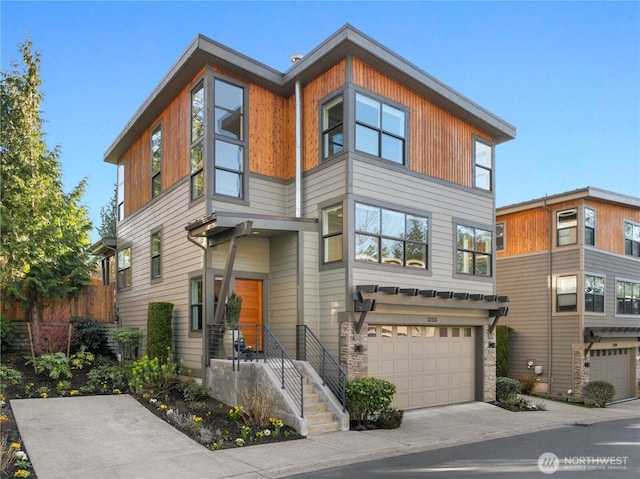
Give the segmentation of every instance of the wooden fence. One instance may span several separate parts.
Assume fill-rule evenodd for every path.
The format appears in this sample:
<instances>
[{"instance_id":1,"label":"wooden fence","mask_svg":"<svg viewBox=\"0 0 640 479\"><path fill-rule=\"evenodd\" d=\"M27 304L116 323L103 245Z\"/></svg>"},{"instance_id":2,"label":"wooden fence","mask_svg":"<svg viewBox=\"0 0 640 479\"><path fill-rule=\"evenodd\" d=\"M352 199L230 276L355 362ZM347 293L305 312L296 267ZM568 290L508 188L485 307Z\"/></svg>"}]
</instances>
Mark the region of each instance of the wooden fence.
<instances>
[{"instance_id":1,"label":"wooden fence","mask_svg":"<svg viewBox=\"0 0 640 479\"><path fill-rule=\"evenodd\" d=\"M56 301L44 309L43 314L44 317L51 316L68 321L73 318L86 318L101 322L113 322L116 320L115 309L115 290L113 285L92 284L84 287L77 296L68 298L61 301ZM17 305L8 308L3 304L1 309L2 315L8 319L15 321L25 321L25 314L21 307Z\"/></svg>"}]
</instances>

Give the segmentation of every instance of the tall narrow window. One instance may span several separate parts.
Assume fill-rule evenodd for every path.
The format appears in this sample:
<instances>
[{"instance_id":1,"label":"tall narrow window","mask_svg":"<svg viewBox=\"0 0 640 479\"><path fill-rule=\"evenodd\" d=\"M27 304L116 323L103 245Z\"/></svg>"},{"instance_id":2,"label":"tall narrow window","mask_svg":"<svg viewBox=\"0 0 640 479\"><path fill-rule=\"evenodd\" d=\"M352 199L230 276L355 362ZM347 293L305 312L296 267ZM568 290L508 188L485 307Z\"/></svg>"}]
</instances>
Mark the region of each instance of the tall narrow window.
<instances>
[{"instance_id":1,"label":"tall narrow window","mask_svg":"<svg viewBox=\"0 0 640 479\"><path fill-rule=\"evenodd\" d=\"M151 236L151 279L157 279L161 277L161 232L156 230Z\"/></svg>"},{"instance_id":2,"label":"tall narrow window","mask_svg":"<svg viewBox=\"0 0 640 479\"><path fill-rule=\"evenodd\" d=\"M589 245L594 246L595 244L596 217L595 210L585 207L584 212L584 232L585 236L584 241L585 245Z\"/></svg>"},{"instance_id":3,"label":"tall narrow window","mask_svg":"<svg viewBox=\"0 0 640 479\"><path fill-rule=\"evenodd\" d=\"M640 225L625 221L624 228L625 254L628 255L640 257Z\"/></svg>"},{"instance_id":4,"label":"tall narrow window","mask_svg":"<svg viewBox=\"0 0 640 479\"><path fill-rule=\"evenodd\" d=\"M326 159L343 151L344 147L343 122L343 97L339 96L322 106L322 137L323 159Z\"/></svg>"},{"instance_id":5,"label":"tall narrow window","mask_svg":"<svg viewBox=\"0 0 640 479\"><path fill-rule=\"evenodd\" d=\"M322 226L323 248L323 262L328 263L343 260L343 208L341 203L322 210Z\"/></svg>"},{"instance_id":6,"label":"tall narrow window","mask_svg":"<svg viewBox=\"0 0 640 479\"><path fill-rule=\"evenodd\" d=\"M215 117L215 127L214 131L215 139L215 194L238 198L243 197L245 143L244 124L244 89L216 78L214 87Z\"/></svg>"},{"instance_id":7,"label":"tall narrow window","mask_svg":"<svg viewBox=\"0 0 640 479\"><path fill-rule=\"evenodd\" d=\"M467 226L457 225L457 250L456 267L458 273L469 274L481 276L492 276L492 233L489 231Z\"/></svg>"},{"instance_id":8,"label":"tall narrow window","mask_svg":"<svg viewBox=\"0 0 640 479\"><path fill-rule=\"evenodd\" d=\"M577 311L577 276L574 275L570 276L561 276L556 279L556 312L573 311Z\"/></svg>"},{"instance_id":9,"label":"tall narrow window","mask_svg":"<svg viewBox=\"0 0 640 479\"><path fill-rule=\"evenodd\" d=\"M585 275L584 289L585 293L585 311L594 312L604 312L604 303L605 279L601 277Z\"/></svg>"},{"instance_id":10,"label":"tall narrow window","mask_svg":"<svg viewBox=\"0 0 640 479\"><path fill-rule=\"evenodd\" d=\"M125 216L124 201L124 189L125 185L124 181L125 171L125 167L124 163L119 163L117 170L117 185L116 198L117 204L117 220L119 221L123 220Z\"/></svg>"},{"instance_id":11,"label":"tall narrow window","mask_svg":"<svg viewBox=\"0 0 640 479\"><path fill-rule=\"evenodd\" d=\"M475 139L474 146L475 170L475 187L490 191L492 190L493 152L493 147L488 144Z\"/></svg>"},{"instance_id":12,"label":"tall narrow window","mask_svg":"<svg viewBox=\"0 0 640 479\"><path fill-rule=\"evenodd\" d=\"M191 186L191 199L194 200L200 197L204 194L204 113L204 86L201 84L191 92L191 120L190 125L191 135L190 158Z\"/></svg>"},{"instance_id":13,"label":"tall narrow window","mask_svg":"<svg viewBox=\"0 0 640 479\"><path fill-rule=\"evenodd\" d=\"M357 93L355 111L356 124L355 131L355 149L400 164L405 164L405 133L406 113L397 108Z\"/></svg>"},{"instance_id":14,"label":"tall narrow window","mask_svg":"<svg viewBox=\"0 0 640 479\"><path fill-rule=\"evenodd\" d=\"M557 229L557 242L558 246L568 245L577 243L577 209L574 209L557 212L556 231Z\"/></svg>"},{"instance_id":15,"label":"tall narrow window","mask_svg":"<svg viewBox=\"0 0 640 479\"><path fill-rule=\"evenodd\" d=\"M190 327L192 331L201 331L203 328L203 298L202 277L195 277L190 279Z\"/></svg>"},{"instance_id":16,"label":"tall narrow window","mask_svg":"<svg viewBox=\"0 0 640 479\"><path fill-rule=\"evenodd\" d=\"M152 198L158 196L162 190L161 170L162 162L162 128L160 124L152 131L151 138L151 186Z\"/></svg>"},{"instance_id":17,"label":"tall narrow window","mask_svg":"<svg viewBox=\"0 0 640 479\"><path fill-rule=\"evenodd\" d=\"M504 240L505 224L503 223L497 223L496 226L496 251L503 251L505 247Z\"/></svg>"},{"instance_id":18,"label":"tall narrow window","mask_svg":"<svg viewBox=\"0 0 640 479\"><path fill-rule=\"evenodd\" d=\"M131 248L127 247L122 249L118 251L117 264L118 273L117 274L117 283L118 289L126 288L131 286L132 282L131 267Z\"/></svg>"}]
</instances>

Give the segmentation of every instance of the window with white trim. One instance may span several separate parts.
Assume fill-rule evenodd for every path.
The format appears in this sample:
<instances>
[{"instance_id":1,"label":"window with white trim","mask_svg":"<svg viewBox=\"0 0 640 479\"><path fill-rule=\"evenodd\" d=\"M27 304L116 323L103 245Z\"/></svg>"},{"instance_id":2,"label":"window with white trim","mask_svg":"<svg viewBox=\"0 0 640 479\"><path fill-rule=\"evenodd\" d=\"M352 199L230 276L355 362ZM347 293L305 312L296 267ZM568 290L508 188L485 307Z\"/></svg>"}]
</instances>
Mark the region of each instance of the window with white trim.
<instances>
[{"instance_id":1,"label":"window with white trim","mask_svg":"<svg viewBox=\"0 0 640 479\"><path fill-rule=\"evenodd\" d=\"M586 207L584 209L584 244L587 245L595 246L596 217L596 213L594 209Z\"/></svg>"},{"instance_id":2,"label":"window with white trim","mask_svg":"<svg viewBox=\"0 0 640 479\"><path fill-rule=\"evenodd\" d=\"M457 247L456 254L456 272L458 273L475 275L480 276L492 276L492 235L491 231L469 226L461 225L457 225L456 230L457 237L456 242Z\"/></svg>"},{"instance_id":3,"label":"window with white trim","mask_svg":"<svg viewBox=\"0 0 640 479\"><path fill-rule=\"evenodd\" d=\"M127 247L122 249L118 251L117 263L117 285L118 289L122 289L131 286L132 282L131 265L131 248Z\"/></svg>"},{"instance_id":4,"label":"window with white trim","mask_svg":"<svg viewBox=\"0 0 640 479\"><path fill-rule=\"evenodd\" d=\"M558 312L577 311L577 275L569 275L567 276L559 276L556 280L556 311Z\"/></svg>"},{"instance_id":5,"label":"window with white trim","mask_svg":"<svg viewBox=\"0 0 640 479\"><path fill-rule=\"evenodd\" d=\"M323 263L329 263L343 260L343 208L342 204L338 204L322 209L322 227L323 249Z\"/></svg>"},{"instance_id":6,"label":"window with white trim","mask_svg":"<svg viewBox=\"0 0 640 479\"><path fill-rule=\"evenodd\" d=\"M493 173L493 146L477 139L474 142L474 162L475 166L474 175L474 187L489 191L492 191Z\"/></svg>"},{"instance_id":7,"label":"window with white trim","mask_svg":"<svg viewBox=\"0 0 640 479\"><path fill-rule=\"evenodd\" d=\"M568 245L577 243L577 209L574 208L569 210L560 211L556 213L556 221L557 245L560 246Z\"/></svg>"}]
</instances>

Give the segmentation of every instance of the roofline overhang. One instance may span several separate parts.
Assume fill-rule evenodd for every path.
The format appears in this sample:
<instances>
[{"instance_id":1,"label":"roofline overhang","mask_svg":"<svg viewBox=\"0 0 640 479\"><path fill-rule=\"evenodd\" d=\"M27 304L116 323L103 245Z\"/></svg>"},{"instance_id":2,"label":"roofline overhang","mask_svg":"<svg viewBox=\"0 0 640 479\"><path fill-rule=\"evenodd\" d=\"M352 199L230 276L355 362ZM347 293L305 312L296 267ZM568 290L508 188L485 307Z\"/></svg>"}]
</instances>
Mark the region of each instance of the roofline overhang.
<instances>
[{"instance_id":1,"label":"roofline overhang","mask_svg":"<svg viewBox=\"0 0 640 479\"><path fill-rule=\"evenodd\" d=\"M586 187L566 192L543 197L497 208L496 213L497 216L505 215L533 209L547 207L562 203L584 199L591 199L613 204L640 208L640 198L617 193L593 187L588 186Z\"/></svg>"},{"instance_id":2,"label":"roofline overhang","mask_svg":"<svg viewBox=\"0 0 640 479\"><path fill-rule=\"evenodd\" d=\"M117 237L104 237L89 247L92 255L97 256L110 256L114 255L117 248Z\"/></svg>"},{"instance_id":3,"label":"roofline overhang","mask_svg":"<svg viewBox=\"0 0 640 479\"><path fill-rule=\"evenodd\" d=\"M348 24L340 29L294 64L286 73L282 73L202 35L198 34L143 103L106 151L104 157L105 162L117 164L128 149L159 116L169 104L206 65L215 65L285 98L293 95L296 81L306 84L343 59L352 56L359 58L405 85L435 104L490 135L497 144L513 139L517 133L515 127L483 108Z\"/></svg>"}]
</instances>

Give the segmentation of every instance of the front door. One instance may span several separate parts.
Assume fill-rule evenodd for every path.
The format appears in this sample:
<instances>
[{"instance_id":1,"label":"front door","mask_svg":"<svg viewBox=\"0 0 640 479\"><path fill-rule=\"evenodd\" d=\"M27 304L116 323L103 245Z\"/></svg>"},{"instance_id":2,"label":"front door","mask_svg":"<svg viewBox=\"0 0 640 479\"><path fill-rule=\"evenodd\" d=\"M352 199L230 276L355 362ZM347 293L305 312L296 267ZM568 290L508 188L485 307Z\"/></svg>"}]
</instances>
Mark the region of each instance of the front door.
<instances>
[{"instance_id":1,"label":"front door","mask_svg":"<svg viewBox=\"0 0 640 479\"><path fill-rule=\"evenodd\" d=\"M240 323L244 339L245 347L250 347L255 351L262 351L262 333L263 303L263 281L259 280L235 278L235 291L237 295L242 297L242 305L240 317Z\"/></svg>"}]
</instances>

